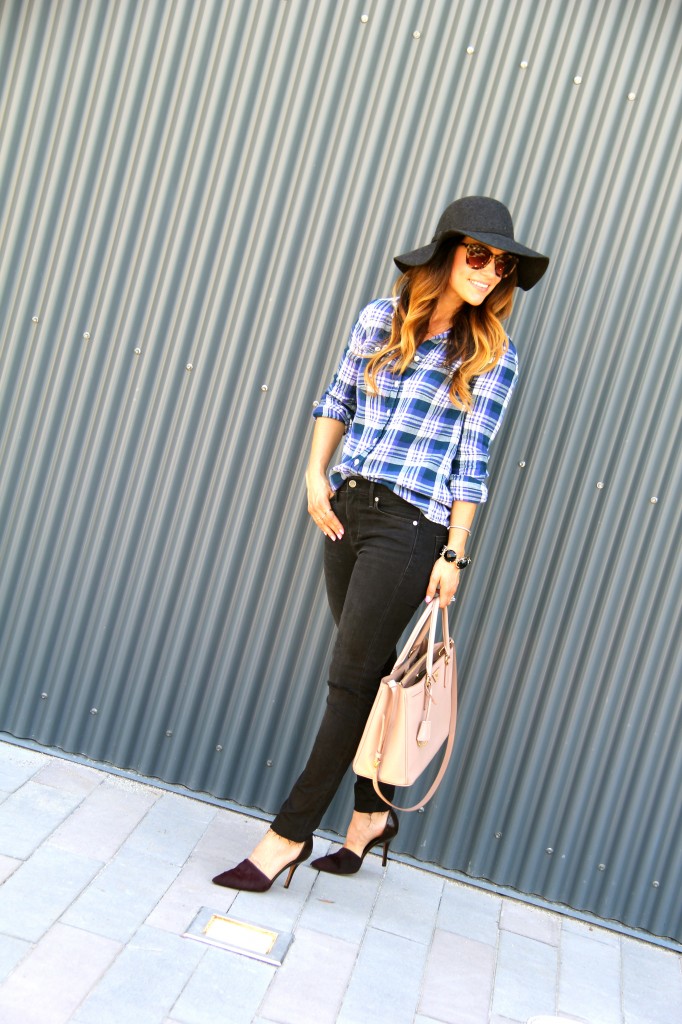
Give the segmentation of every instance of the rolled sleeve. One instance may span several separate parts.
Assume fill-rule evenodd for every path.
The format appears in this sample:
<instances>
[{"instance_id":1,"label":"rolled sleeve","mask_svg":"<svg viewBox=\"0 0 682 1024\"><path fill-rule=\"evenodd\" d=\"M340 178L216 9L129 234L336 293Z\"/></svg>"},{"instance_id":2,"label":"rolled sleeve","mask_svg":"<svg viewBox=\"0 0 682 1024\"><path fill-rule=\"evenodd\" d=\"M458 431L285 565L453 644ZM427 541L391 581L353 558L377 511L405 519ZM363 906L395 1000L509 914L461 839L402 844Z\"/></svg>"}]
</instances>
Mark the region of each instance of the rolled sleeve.
<instances>
[{"instance_id":1,"label":"rolled sleeve","mask_svg":"<svg viewBox=\"0 0 682 1024\"><path fill-rule=\"evenodd\" d=\"M368 327L366 310L363 310L352 330L347 344L336 372L330 384L315 407L312 414L314 418L325 417L340 420L348 428L355 414L357 407L357 389L359 380L364 372L363 359L368 353Z\"/></svg>"},{"instance_id":2,"label":"rolled sleeve","mask_svg":"<svg viewBox=\"0 0 682 1024\"><path fill-rule=\"evenodd\" d=\"M486 502L488 495L487 481L490 444L498 431L518 379L518 361L515 348L511 345L503 358L490 372L479 376L473 388L473 407L464 415L460 441L453 461L449 487L453 501Z\"/></svg>"}]
</instances>

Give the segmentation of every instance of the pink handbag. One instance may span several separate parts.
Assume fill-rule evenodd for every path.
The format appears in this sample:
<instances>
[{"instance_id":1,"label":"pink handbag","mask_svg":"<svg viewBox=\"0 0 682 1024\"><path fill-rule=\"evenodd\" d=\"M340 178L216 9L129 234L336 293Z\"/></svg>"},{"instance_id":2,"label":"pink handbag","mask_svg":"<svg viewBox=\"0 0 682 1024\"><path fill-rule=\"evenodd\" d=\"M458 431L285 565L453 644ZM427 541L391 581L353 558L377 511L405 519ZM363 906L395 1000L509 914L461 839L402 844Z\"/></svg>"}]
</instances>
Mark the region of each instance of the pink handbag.
<instances>
[{"instance_id":1,"label":"pink handbag","mask_svg":"<svg viewBox=\"0 0 682 1024\"><path fill-rule=\"evenodd\" d=\"M373 779L375 792L387 803L399 810L410 811L418 810L434 795L445 773L454 743L457 709L457 679L454 643L450 637L447 610L442 610L442 641L437 645L435 641L438 613L437 597L426 607L398 658L391 673L382 680L353 762L355 774ZM412 807L398 807L381 794L380 783L401 786L410 786L426 768L447 739L447 745L438 774L423 799Z\"/></svg>"}]
</instances>

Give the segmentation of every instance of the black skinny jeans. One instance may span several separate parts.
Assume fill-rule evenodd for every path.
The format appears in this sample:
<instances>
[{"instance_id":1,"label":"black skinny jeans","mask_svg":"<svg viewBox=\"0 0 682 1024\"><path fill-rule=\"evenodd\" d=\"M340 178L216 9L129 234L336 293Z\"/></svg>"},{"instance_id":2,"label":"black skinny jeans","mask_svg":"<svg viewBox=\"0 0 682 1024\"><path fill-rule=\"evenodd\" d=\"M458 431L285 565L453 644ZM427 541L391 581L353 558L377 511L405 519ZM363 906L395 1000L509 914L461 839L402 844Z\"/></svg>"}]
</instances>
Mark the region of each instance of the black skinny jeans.
<instances>
[{"instance_id":1,"label":"black skinny jeans","mask_svg":"<svg viewBox=\"0 0 682 1024\"><path fill-rule=\"evenodd\" d=\"M346 530L341 541L325 539L324 564L328 601L338 629L329 674L329 689L325 713L307 763L271 827L281 836L300 843L315 831L353 759L382 677L392 669L398 641L419 605L423 602L433 566L447 538L447 527L431 522L415 507L384 486L355 476L344 483L332 500L333 509ZM355 784L355 810L362 812L386 811L386 806L375 793L370 779L358 777ZM385 786L384 791L391 799L391 787Z\"/></svg>"}]
</instances>

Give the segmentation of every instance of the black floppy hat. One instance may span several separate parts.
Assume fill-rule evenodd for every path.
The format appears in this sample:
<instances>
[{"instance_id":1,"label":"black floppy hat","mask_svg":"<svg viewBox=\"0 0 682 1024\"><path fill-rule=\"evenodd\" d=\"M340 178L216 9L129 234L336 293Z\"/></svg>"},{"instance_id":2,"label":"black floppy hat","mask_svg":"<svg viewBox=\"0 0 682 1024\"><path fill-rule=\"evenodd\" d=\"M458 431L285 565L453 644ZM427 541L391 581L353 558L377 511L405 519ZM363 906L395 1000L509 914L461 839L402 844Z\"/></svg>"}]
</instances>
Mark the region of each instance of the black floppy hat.
<instances>
[{"instance_id":1,"label":"black floppy hat","mask_svg":"<svg viewBox=\"0 0 682 1024\"><path fill-rule=\"evenodd\" d=\"M547 257L515 241L511 214L504 204L492 198L483 196L471 196L458 199L449 204L441 216L431 243L393 258L401 271L428 263L435 253L440 243L449 238L457 236L467 236L487 245L507 251L518 257L517 284L522 290L528 290L535 285L546 271L549 261Z\"/></svg>"}]
</instances>

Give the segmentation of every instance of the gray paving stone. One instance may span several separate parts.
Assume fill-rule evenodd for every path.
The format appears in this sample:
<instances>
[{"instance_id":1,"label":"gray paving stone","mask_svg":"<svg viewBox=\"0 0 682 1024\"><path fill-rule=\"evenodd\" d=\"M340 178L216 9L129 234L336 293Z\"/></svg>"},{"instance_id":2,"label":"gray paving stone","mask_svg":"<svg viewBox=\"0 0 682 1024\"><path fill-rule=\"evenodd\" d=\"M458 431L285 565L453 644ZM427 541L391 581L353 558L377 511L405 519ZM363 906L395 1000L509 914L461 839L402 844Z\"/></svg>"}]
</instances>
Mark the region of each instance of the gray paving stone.
<instances>
[{"instance_id":1,"label":"gray paving stone","mask_svg":"<svg viewBox=\"0 0 682 1024\"><path fill-rule=\"evenodd\" d=\"M622 952L623 1018L626 1024L679 1024L682 1019L682 959L679 955L633 939L622 938Z\"/></svg>"},{"instance_id":2,"label":"gray paving stone","mask_svg":"<svg viewBox=\"0 0 682 1024\"><path fill-rule=\"evenodd\" d=\"M32 948L32 943L28 941L10 936L4 935L0 935L0 986L4 982L6 978L22 959Z\"/></svg>"},{"instance_id":3,"label":"gray paving stone","mask_svg":"<svg viewBox=\"0 0 682 1024\"><path fill-rule=\"evenodd\" d=\"M558 1004L559 1014L572 1014L589 1021L593 1019L600 1024L621 1024L621 961L620 948L565 930L561 937L559 975Z\"/></svg>"},{"instance_id":4,"label":"gray paving stone","mask_svg":"<svg viewBox=\"0 0 682 1024\"><path fill-rule=\"evenodd\" d=\"M0 884L1 884L14 873L23 862L21 859L0 855Z\"/></svg>"},{"instance_id":5,"label":"gray paving stone","mask_svg":"<svg viewBox=\"0 0 682 1024\"><path fill-rule=\"evenodd\" d=\"M428 1017L422 1014L417 1014L414 1019L414 1024L445 1024L445 1022L439 1021L436 1018Z\"/></svg>"},{"instance_id":6,"label":"gray paving stone","mask_svg":"<svg viewBox=\"0 0 682 1024\"><path fill-rule=\"evenodd\" d=\"M90 886L80 895L63 915L62 919L65 923L123 943L132 937L151 912L173 881L179 869L174 865L136 850L124 847L109 863Z\"/></svg>"},{"instance_id":7,"label":"gray paving stone","mask_svg":"<svg viewBox=\"0 0 682 1024\"><path fill-rule=\"evenodd\" d=\"M53 757L34 775L33 781L39 784L55 787L65 792L79 793L85 796L103 783L107 777L105 772L62 758Z\"/></svg>"},{"instance_id":8,"label":"gray paving stone","mask_svg":"<svg viewBox=\"0 0 682 1024\"><path fill-rule=\"evenodd\" d=\"M558 964L558 949L545 943L509 932L501 931L500 936L492 1008L493 1012L516 1020L525 1021L533 1015L546 1014L553 1015L556 1011L556 995Z\"/></svg>"},{"instance_id":9,"label":"gray paving stone","mask_svg":"<svg viewBox=\"0 0 682 1024\"><path fill-rule=\"evenodd\" d=\"M424 945L392 934L369 928L362 943L350 983L337 1020L339 1024L411 1024L415 1015L427 950Z\"/></svg>"},{"instance_id":10,"label":"gray paving stone","mask_svg":"<svg viewBox=\"0 0 682 1024\"><path fill-rule=\"evenodd\" d=\"M523 1024L523 1022L515 1021L510 1018L504 1017L497 1014L493 1014L490 1018L490 1024Z\"/></svg>"},{"instance_id":11,"label":"gray paving stone","mask_svg":"<svg viewBox=\"0 0 682 1024\"><path fill-rule=\"evenodd\" d=\"M36 942L54 923L79 895L102 868L101 862L44 846L37 850L4 884L0 890L0 932Z\"/></svg>"},{"instance_id":12,"label":"gray paving stone","mask_svg":"<svg viewBox=\"0 0 682 1024\"><path fill-rule=\"evenodd\" d=\"M392 861L388 867L370 921L372 927L430 945L437 918L443 890L444 880L438 875Z\"/></svg>"},{"instance_id":13,"label":"gray paving stone","mask_svg":"<svg viewBox=\"0 0 682 1024\"><path fill-rule=\"evenodd\" d=\"M553 945L558 946L561 934L561 919L558 914L554 914L514 900L504 899L502 903L502 909L499 928Z\"/></svg>"},{"instance_id":14,"label":"gray paving stone","mask_svg":"<svg viewBox=\"0 0 682 1024\"><path fill-rule=\"evenodd\" d=\"M14 858L25 859L36 849L75 808L83 799L82 794L66 793L29 781L11 795L0 807L0 853Z\"/></svg>"},{"instance_id":15,"label":"gray paving stone","mask_svg":"<svg viewBox=\"0 0 682 1024\"><path fill-rule=\"evenodd\" d=\"M369 924L369 919L383 879L383 873L364 869L368 866L366 861L359 873L349 877L336 876L320 872L300 917L299 926L315 931L319 931L354 944L359 945ZM322 850L320 856L327 851Z\"/></svg>"},{"instance_id":16,"label":"gray paving stone","mask_svg":"<svg viewBox=\"0 0 682 1024\"><path fill-rule=\"evenodd\" d=\"M258 819L223 809L218 809L194 849L195 855L215 860L215 874L239 862L248 856L267 830L267 823Z\"/></svg>"},{"instance_id":17,"label":"gray paving stone","mask_svg":"<svg viewBox=\"0 0 682 1024\"><path fill-rule=\"evenodd\" d=\"M291 931L300 917L303 908L317 879L318 873L304 864L296 870L288 891L283 888L284 874L277 879L271 889L265 893L234 892L215 886L216 894L212 906L229 908L230 914L241 920L247 921L280 931Z\"/></svg>"},{"instance_id":18,"label":"gray paving stone","mask_svg":"<svg viewBox=\"0 0 682 1024\"><path fill-rule=\"evenodd\" d=\"M178 1024L211 1024L222 1020L231 1024L250 1024L276 972L276 968L253 959L224 950L207 947L205 955L171 1010L172 1018Z\"/></svg>"},{"instance_id":19,"label":"gray paving stone","mask_svg":"<svg viewBox=\"0 0 682 1024\"><path fill-rule=\"evenodd\" d=\"M433 943L428 957L419 1006L419 1011L424 1017L452 1024L488 1024L495 968L495 950L490 944L467 938L448 931L439 930L434 933Z\"/></svg>"},{"instance_id":20,"label":"gray paving stone","mask_svg":"<svg viewBox=\"0 0 682 1024\"><path fill-rule=\"evenodd\" d=\"M49 837L49 843L61 849L78 853L98 859L108 860L115 854L160 796L159 791L127 791L105 782L92 792Z\"/></svg>"},{"instance_id":21,"label":"gray paving stone","mask_svg":"<svg viewBox=\"0 0 682 1024\"><path fill-rule=\"evenodd\" d=\"M202 907L213 907L223 913L223 901L220 889L213 884L211 871L214 866L210 860L192 856L187 862L146 919L147 925L176 933L183 933ZM231 905L237 893L234 893L232 898L228 898Z\"/></svg>"},{"instance_id":22,"label":"gray paving stone","mask_svg":"<svg viewBox=\"0 0 682 1024\"><path fill-rule=\"evenodd\" d=\"M620 948L620 935L614 931L591 924L566 916L561 918L561 927L562 933L569 933L581 936L591 941L597 941L615 948Z\"/></svg>"},{"instance_id":23,"label":"gray paving stone","mask_svg":"<svg viewBox=\"0 0 682 1024\"><path fill-rule=\"evenodd\" d=\"M121 950L121 944L56 923L43 937L0 989L0 1020L5 1024L65 1024Z\"/></svg>"},{"instance_id":24,"label":"gray paving stone","mask_svg":"<svg viewBox=\"0 0 682 1024\"><path fill-rule=\"evenodd\" d=\"M167 1015L208 949L206 945L143 926L125 948L71 1019L72 1024L159 1024Z\"/></svg>"},{"instance_id":25,"label":"gray paving stone","mask_svg":"<svg viewBox=\"0 0 682 1024\"><path fill-rule=\"evenodd\" d=\"M498 937L498 928L502 902L501 898L458 882L445 880L437 921L437 927L480 942L496 945Z\"/></svg>"},{"instance_id":26,"label":"gray paving stone","mask_svg":"<svg viewBox=\"0 0 682 1024\"><path fill-rule=\"evenodd\" d=\"M179 866L185 862L215 815L217 810L208 804L171 793L164 793L154 804L144 818L131 834L126 844L129 848Z\"/></svg>"},{"instance_id":27,"label":"gray paving stone","mask_svg":"<svg viewBox=\"0 0 682 1024\"><path fill-rule=\"evenodd\" d=\"M7 742L0 741L0 791L11 793L28 781L40 768L49 762L50 758L45 754L19 747Z\"/></svg>"},{"instance_id":28,"label":"gray paving stone","mask_svg":"<svg viewBox=\"0 0 682 1024\"><path fill-rule=\"evenodd\" d=\"M261 1015L284 1024L335 1024L353 969L358 949L357 945L317 932L298 927L294 941L266 994L261 1007Z\"/></svg>"}]
</instances>

